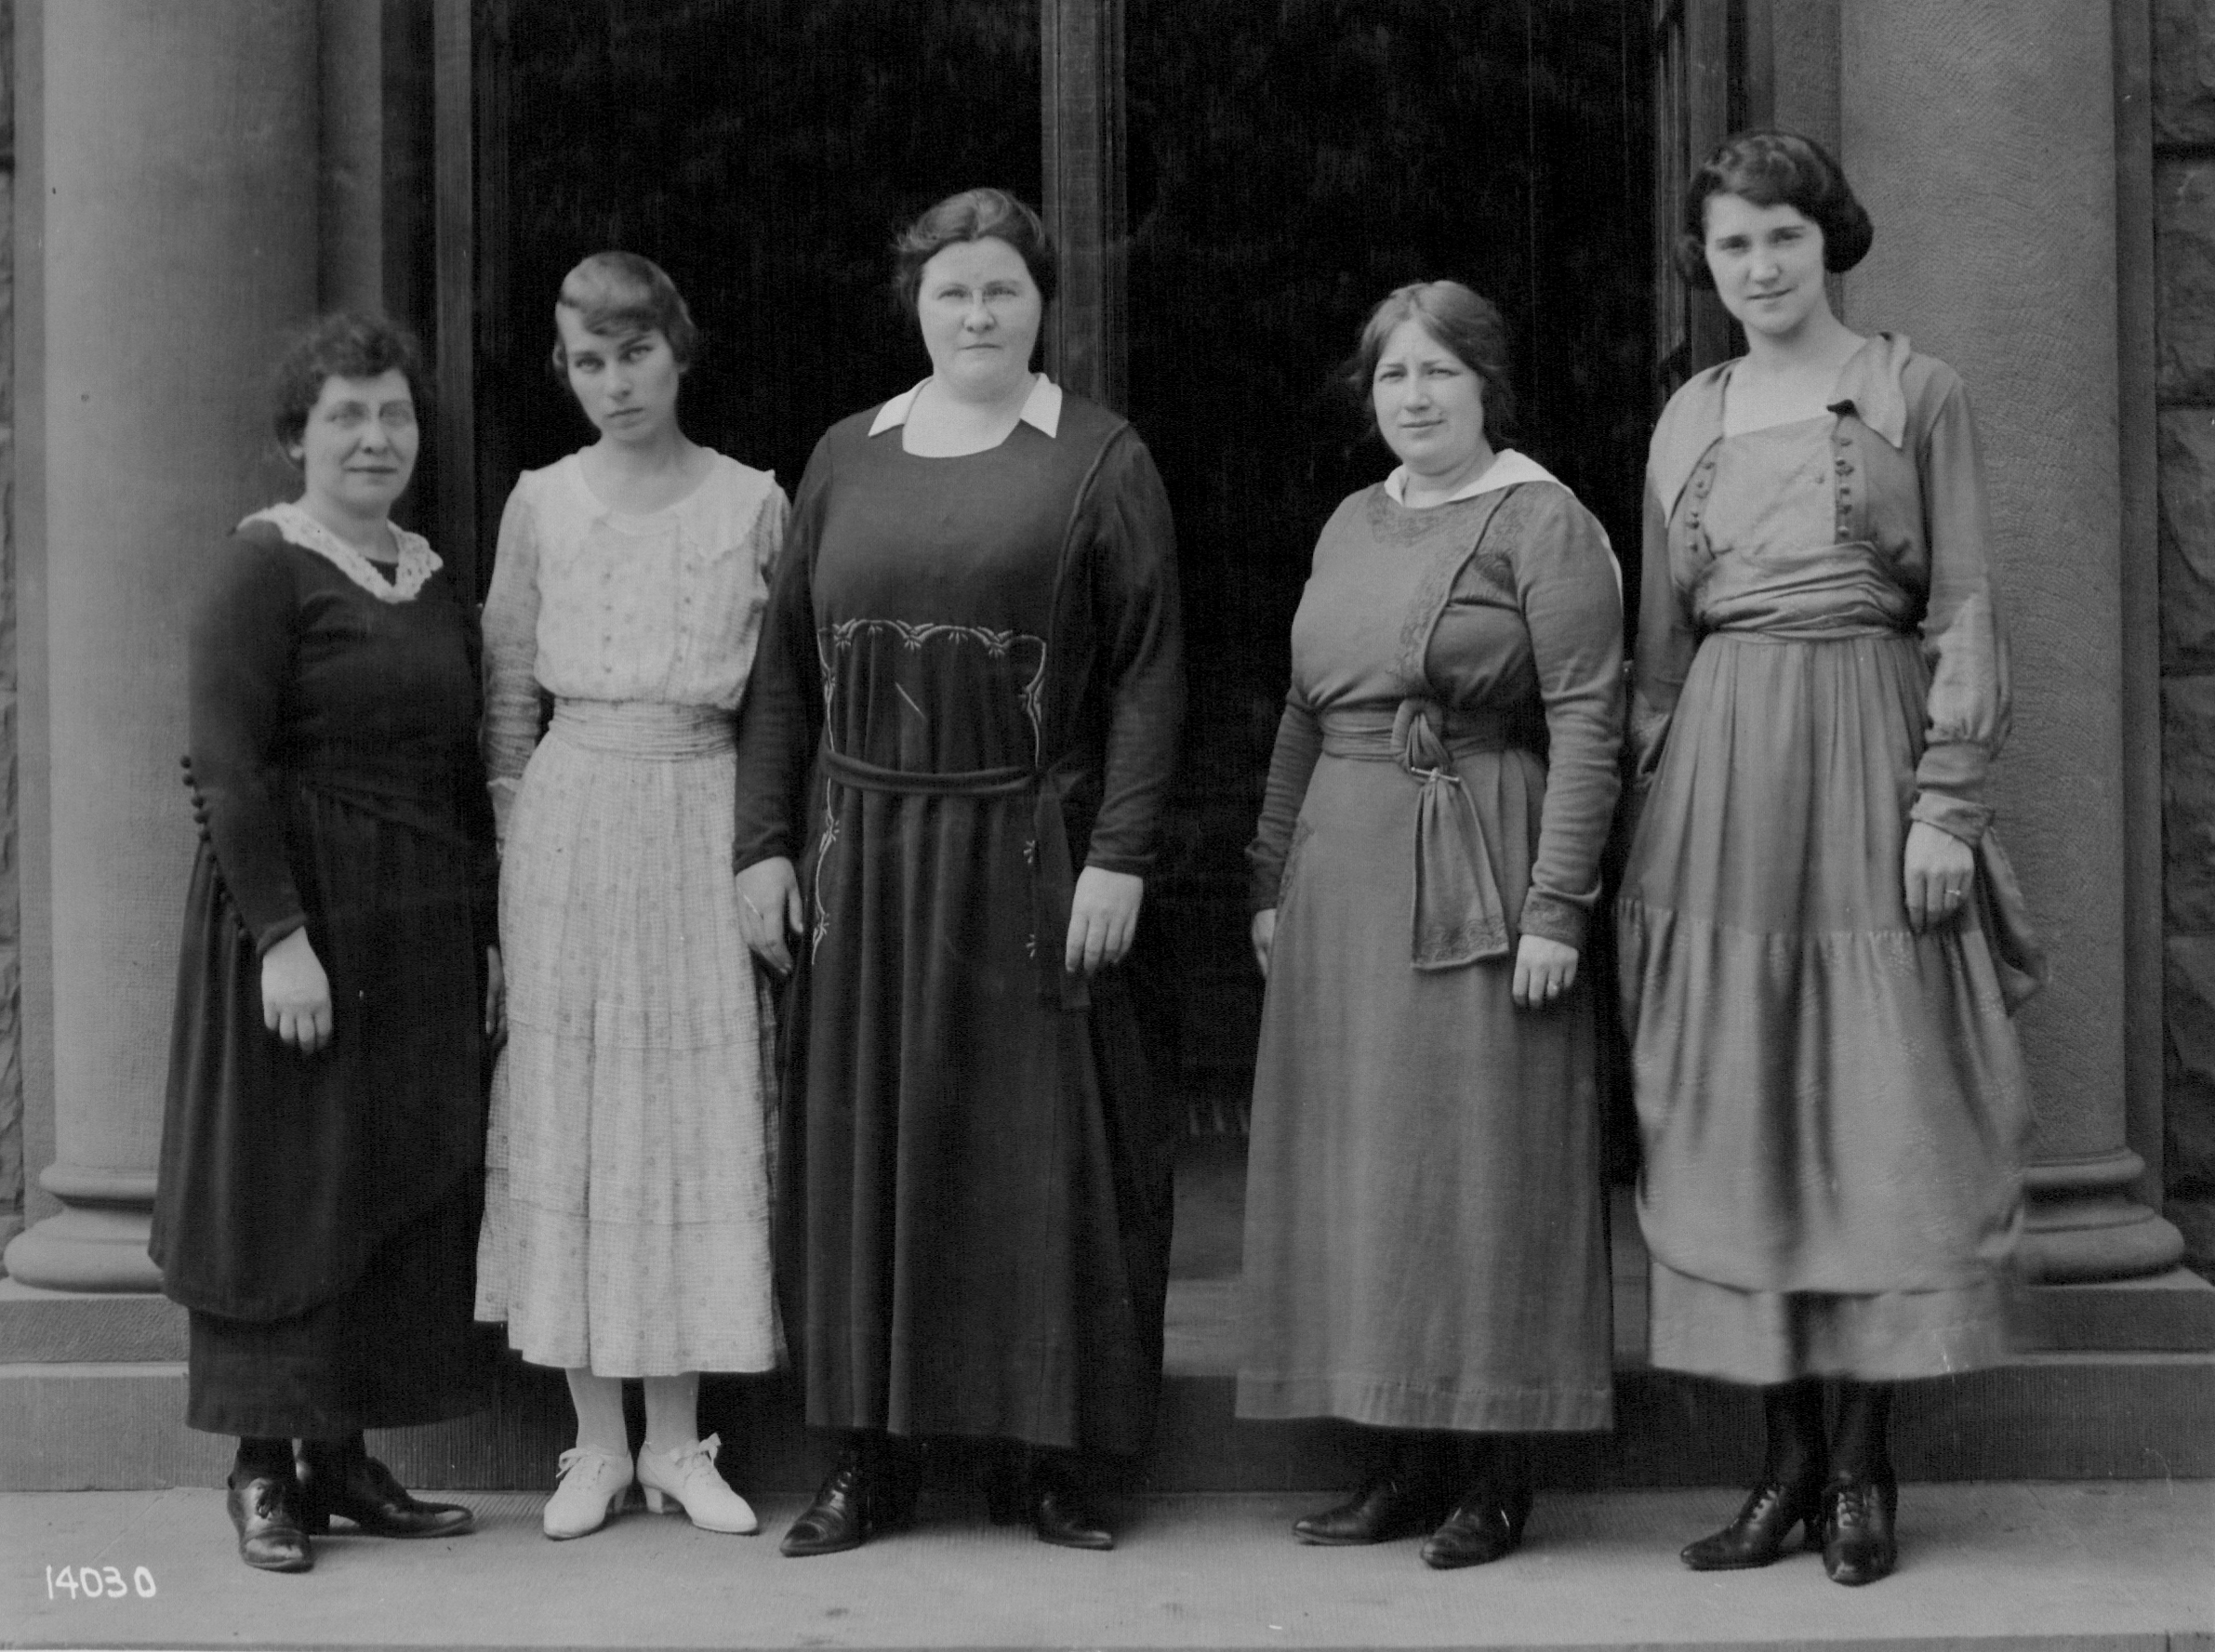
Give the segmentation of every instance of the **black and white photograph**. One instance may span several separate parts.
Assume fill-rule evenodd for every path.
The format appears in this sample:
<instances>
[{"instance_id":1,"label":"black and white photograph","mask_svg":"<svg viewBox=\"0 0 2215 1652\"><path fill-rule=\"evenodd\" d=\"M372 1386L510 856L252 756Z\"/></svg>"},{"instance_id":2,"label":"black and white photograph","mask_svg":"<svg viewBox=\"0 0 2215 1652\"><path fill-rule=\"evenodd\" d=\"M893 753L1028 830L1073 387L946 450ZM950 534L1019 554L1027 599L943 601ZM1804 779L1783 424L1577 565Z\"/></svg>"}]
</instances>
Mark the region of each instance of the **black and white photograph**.
<instances>
[{"instance_id":1,"label":"black and white photograph","mask_svg":"<svg viewBox=\"0 0 2215 1652\"><path fill-rule=\"evenodd\" d=\"M0 1647L506 1649L2178 1648L2215 1643L2215 0L0 0Z\"/></svg>"}]
</instances>

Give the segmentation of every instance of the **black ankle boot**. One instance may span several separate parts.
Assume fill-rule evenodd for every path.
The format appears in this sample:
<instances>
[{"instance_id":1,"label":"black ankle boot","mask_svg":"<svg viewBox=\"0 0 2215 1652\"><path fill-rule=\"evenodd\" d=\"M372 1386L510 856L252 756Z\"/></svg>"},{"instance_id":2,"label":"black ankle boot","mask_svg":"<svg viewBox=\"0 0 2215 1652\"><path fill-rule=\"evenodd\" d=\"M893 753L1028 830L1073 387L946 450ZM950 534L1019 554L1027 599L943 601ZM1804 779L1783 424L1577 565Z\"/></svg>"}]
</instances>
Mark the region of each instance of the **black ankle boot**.
<instances>
[{"instance_id":1,"label":"black ankle boot","mask_svg":"<svg viewBox=\"0 0 2215 1652\"><path fill-rule=\"evenodd\" d=\"M1841 1384L1837 1432L1832 1447L1832 1470L1822 1492L1821 1541L1826 1573L1833 1581L1849 1586L1865 1585L1889 1576L1897 1566L1897 1483L1889 1450L1889 1418L1892 1385L1849 1382Z\"/></svg>"},{"instance_id":2,"label":"black ankle boot","mask_svg":"<svg viewBox=\"0 0 2215 1652\"><path fill-rule=\"evenodd\" d=\"M1368 1545L1419 1535L1431 1529L1445 1513L1450 1504L1436 1442L1423 1436L1396 1435L1376 1442L1370 1474L1348 1500L1331 1508L1296 1520L1293 1530L1301 1542L1325 1546Z\"/></svg>"},{"instance_id":3,"label":"black ankle boot","mask_svg":"<svg viewBox=\"0 0 2215 1652\"><path fill-rule=\"evenodd\" d=\"M1494 1562L1512 1553L1519 1546L1533 1500L1526 1447L1516 1436L1478 1436L1471 1482L1460 1500L1421 1547L1421 1559L1433 1569L1452 1569Z\"/></svg>"},{"instance_id":4,"label":"black ankle boot","mask_svg":"<svg viewBox=\"0 0 2215 1652\"><path fill-rule=\"evenodd\" d=\"M473 1530L473 1512L462 1505L424 1501L413 1497L382 1462L368 1456L360 1434L339 1441L303 1441L297 1461L304 1529L312 1534L327 1533L331 1515L348 1519L362 1534L396 1539L454 1537Z\"/></svg>"},{"instance_id":5,"label":"black ankle boot","mask_svg":"<svg viewBox=\"0 0 2215 1652\"><path fill-rule=\"evenodd\" d=\"M1769 1388L1762 1394L1767 1444L1762 1479L1748 1494L1735 1517L1724 1527L1686 1546L1679 1553L1684 1566L1696 1571L1756 1568L1771 1564L1786 1553L1794 1528L1804 1526L1807 1547L1820 1543L1826 1460L1821 1386L1810 1380Z\"/></svg>"},{"instance_id":6,"label":"black ankle boot","mask_svg":"<svg viewBox=\"0 0 2215 1652\"><path fill-rule=\"evenodd\" d=\"M911 1446L879 1432L850 1434L837 1461L806 1510L792 1522L779 1546L786 1556L801 1557L839 1553L859 1547L870 1538L904 1526L911 1519L918 1488L917 1466Z\"/></svg>"},{"instance_id":7,"label":"black ankle boot","mask_svg":"<svg viewBox=\"0 0 2215 1652\"><path fill-rule=\"evenodd\" d=\"M1040 1451L1032 1455L1026 1488L1024 1511L1039 1541L1057 1546L1095 1552L1112 1550L1115 1540L1112 1527L1093 1510L1085 1495L1081 1463L1069 1453Z\"/></svg>"}]
</instances>

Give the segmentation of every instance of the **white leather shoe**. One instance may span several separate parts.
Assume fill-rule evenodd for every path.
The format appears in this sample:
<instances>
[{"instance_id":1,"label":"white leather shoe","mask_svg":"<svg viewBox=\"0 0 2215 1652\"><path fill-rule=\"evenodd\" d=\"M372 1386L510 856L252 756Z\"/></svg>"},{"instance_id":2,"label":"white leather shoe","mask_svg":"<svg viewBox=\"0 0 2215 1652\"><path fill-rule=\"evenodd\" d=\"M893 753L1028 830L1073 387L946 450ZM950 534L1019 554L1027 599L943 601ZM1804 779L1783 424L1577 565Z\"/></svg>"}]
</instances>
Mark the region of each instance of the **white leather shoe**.
<instances>
[{"instance_id":1,"label":"white leather shoe","mask_svg":"<svg viewBox=\"0 0 2215 1652\"><path fill-rule=\"evenodd\" d=\"M598 1529L604 1523L613 1505L633 1484L632 1465L627 1455L617 1455L593 1446L563 1451L558 1460L561 1480L544 1510L541 1527L548 1538L559 1540L579 1537Z\"/></svg>"},{"instance_id":2,"label":"white leather shoe","mask_svg":"<svg viewBox=\"0 0 2215 1652\"><path fill-rule=\"evenodd\" d=\"M715 1454L720 1446L720 1436L711 1435L666 1451L648 1442L642 1447L637 1461L637 1479L643 1488L648 1510L658 1514L664 1511L664 1498L674 1499L696 1526L721 1533L751 1534L758 1530L757 1517L746 1500L730 1487L715 1466Z\"/></svg>"}]
</instances>

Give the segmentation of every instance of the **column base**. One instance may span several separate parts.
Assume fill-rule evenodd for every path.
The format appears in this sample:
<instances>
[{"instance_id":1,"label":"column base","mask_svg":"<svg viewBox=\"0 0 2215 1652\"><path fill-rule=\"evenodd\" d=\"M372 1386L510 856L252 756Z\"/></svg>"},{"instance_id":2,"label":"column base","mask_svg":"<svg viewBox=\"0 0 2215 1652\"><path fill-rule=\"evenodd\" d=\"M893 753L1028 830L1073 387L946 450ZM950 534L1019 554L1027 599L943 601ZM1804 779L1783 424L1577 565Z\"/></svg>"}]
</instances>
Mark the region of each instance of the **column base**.
<instances>
[{"instance_id":1,"label":"column base","mask_svg":"<svg viewBox=\"0 0 2215 1652\"><path fill-rule=\"evenodd\" d=\"M2171 1222L2130 1196L2129 1190L2144 1172L2143 1159L2127 1148L2094 1159L2032 1164L2024 1172L2028 1206L2018 1258L2023 1276L2032 1281L2056 1283L2129 1278L2163 1272L2178 1264L2184 1253L2184 1237Z\"/></svg>"},{"instance_id":2,"label":"column base","mask_svg":"<svg viewBox=\"0 0 2215 1652\"><path fill-rule=\"evenodd\" d=\"M9 1275L24 1284L53 1290L111 1292L158 1292L162 1278L147 1253L154 1178L150 1175L94 1170L56 1163L39 1177L43 1187L67 1202L67 1209L31 1226L9 1242L0 1262Z\"/></svg>"}]
</instances>

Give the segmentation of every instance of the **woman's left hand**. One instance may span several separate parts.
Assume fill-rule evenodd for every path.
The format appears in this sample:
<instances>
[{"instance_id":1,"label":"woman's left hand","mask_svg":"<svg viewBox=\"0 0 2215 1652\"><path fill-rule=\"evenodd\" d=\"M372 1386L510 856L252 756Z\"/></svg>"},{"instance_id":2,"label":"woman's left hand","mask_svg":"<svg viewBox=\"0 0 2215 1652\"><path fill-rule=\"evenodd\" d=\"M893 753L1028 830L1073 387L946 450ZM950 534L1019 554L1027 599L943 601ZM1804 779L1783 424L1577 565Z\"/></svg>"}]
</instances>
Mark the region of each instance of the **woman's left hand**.
<instances>
[{"instance_id":1,"label":"woman's left hand","mask_svg":"<svg viewBox=\"0 0 2215 1652\"><path fill-rule=\"evenodd\" d=\"M1104 966L1121 962L1132 945L1143 896L1144 879L1139 876L1088 866L1079 873L1075 885L1065 952L1065 970L1072 973L1094 974Z\"/></svg>"},{"instance_id":2,"label":"woman's left hand","mask_svg":"<svg viewBox=\"0 0 2215 1652\"><path fill-rule=\"evenodd\" d=\"M1966 842L1939 827L1923 821L1911 822L1903 853L1903 880L1906 914L1910 928L1918 934L1937 924L1958 917L1968 901L1975 870L1973 852Z\"/></svg>"},{"instance_id":3,"label":"woman's left hand","mask_svg":"<svg viewBox=\"0 0 2215 1652\"><path fill-rule=\"evenodd\" d=\"M1579 956L1577 948L1548 938L1526 933L1520 937L1515 962L1511 994L1515 1006L1527 1009L1550 1007L1567 994L1576 978Z\"/></svg>"},{"instance_id":4,"label":"woman's left hand","mask_svg":"<svg viewBox=\"0 0 2215 1652\"><path fill-rule=\"evenodd\" d=\"M501 953L497 946L487 946L486 951L486 969L484 1032L487 1039L496 1050L504 1041L507 1028L505 1000L504 969Z\"/></svg>"}]
</instances>

